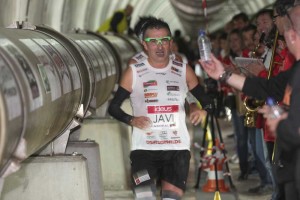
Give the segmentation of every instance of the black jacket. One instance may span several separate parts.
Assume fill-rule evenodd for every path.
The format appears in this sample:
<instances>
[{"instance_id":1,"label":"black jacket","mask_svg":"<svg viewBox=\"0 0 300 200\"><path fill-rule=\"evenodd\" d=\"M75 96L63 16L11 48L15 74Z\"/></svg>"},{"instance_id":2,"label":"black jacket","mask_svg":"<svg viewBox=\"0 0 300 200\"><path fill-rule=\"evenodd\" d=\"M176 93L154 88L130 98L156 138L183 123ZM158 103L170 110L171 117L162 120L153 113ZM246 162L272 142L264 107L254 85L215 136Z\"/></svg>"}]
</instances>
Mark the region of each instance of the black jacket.
<instances>
[{"instance_id":1,"label":"black jacket","mask_svg":"<svg viewBox=\"0 0 300 200\"><path fill-rule=\"evenodd\" d=\"M300 146L300 115L299 117L300 109L300 61L296 61L293 65L289 70L280 73L276 76L269 79L269 80L257 77L247 78L246 79L244 86L242 90L246 95L254 97L262 100L268 97L273 97L278 101L282 101L286 90L291 89L289 114L287 119L281 121L278 126L276 133L277 133L277 137L275 149L275 157L274 161L276 170L275 171L279 183L295 180L296 168L298 171L298 167L295 166L298 159L296 151ZM300 156L299 158L299 164L300 162Z\"/></svg>"}]
</instances>

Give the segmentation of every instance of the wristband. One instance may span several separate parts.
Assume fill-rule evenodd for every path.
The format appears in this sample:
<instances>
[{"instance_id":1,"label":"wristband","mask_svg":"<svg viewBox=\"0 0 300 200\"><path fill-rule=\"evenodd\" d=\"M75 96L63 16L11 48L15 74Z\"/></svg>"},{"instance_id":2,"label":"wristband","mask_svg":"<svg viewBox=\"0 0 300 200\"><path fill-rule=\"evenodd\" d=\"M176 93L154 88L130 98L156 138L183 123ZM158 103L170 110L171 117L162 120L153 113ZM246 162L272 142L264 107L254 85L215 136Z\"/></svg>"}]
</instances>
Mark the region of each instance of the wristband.
<instances>
[{"instance_id":1,"label":"wristband","mask_svg":"<svg viewBox=\"0 0 300 200\"><path fill-rule=\"evenodd\" d=\"M129 125L131 126L132 125L133 117L132 115L126 115L128 116L124 116L124 122Z\"/></svg>"},{"instance_id":2,"label":"wristband","mask_svg":"<svg viewBox=\"0 0 300 200\"><path fill-rule=\"evenodd\" d=\"M231 77L232 73L231 71L227 71L225 70L219 77L219 81L223 83L224 83Z\"/></svg>"},{"instance_id":3,"label":"wristband","mask_svg":"<svg viewBox=\"0 0 300 200\"><path fill-rule=\"evenodd\" d=\"M133 119L134 117L132 115L129 121L128 125L132 126Z\"/></svg>"}]
</instances>

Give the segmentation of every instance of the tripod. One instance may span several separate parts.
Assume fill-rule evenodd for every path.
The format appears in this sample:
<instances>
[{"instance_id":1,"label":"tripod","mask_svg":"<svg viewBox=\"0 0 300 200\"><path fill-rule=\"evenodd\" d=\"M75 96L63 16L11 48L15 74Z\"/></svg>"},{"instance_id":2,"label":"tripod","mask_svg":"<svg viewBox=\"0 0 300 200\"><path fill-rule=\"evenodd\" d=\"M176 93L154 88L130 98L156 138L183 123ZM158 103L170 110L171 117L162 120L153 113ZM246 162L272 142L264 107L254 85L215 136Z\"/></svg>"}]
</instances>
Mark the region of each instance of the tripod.
<instances>
[{"instance_id":1,"label":"tripod","mask_svg":"<svg viewBox=\"0 0 300 200\"><path fill-rule=\"evenodd\" d=\"M219 123L217 118L214 114L214 107L211 112L208 112L204 126L203 131L204 131L203 135L201 148L200 151L200 161L201 163L205 152L205 140L207 135L208 125L209 123L210 125L210 130L212 138L213 144L212 154L213 156L216 152L216 142L215 127L215 123L218 133L218 135L221 145L223 145L223 140ZM231 190L235 190L235 187L232 181L231 175L230 174L229 167L227 162L225 162L226 170L228 177ZM201 164L198 169L197 179L195 187L197 190L199 187L201 176L202 167L203 165ZM218 162L214 162L215 174L216 180L218 180L217 163ZM225 148L221 148L222 153L225 158L226 156L226 152ZM216 190L219 191L219 188L218 181L216 181Z\"/></svg>"}]
</instances>

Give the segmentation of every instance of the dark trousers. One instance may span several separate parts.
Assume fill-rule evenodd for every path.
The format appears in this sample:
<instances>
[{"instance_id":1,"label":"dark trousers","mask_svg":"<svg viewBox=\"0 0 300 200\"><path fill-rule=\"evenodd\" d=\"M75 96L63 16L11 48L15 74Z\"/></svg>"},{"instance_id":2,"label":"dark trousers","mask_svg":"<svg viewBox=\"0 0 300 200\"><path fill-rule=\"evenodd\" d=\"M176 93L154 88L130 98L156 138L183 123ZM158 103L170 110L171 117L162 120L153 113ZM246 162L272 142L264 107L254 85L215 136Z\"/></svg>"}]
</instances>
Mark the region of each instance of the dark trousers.
<instances>
[{"instance_id":1,"label":"dark trousers","mask_svg":"<svg viewBox=\"0 0 300 200\"><path fill-rule=\"evenodd\" d=\"M267 141L266 144L268 152L268 155L271 163L273 157L274 143L275 142Z\"/></svg>"},{"instance_id":2,"label":"dark trousers","mask_svg":"<svg viewBox=\"0 0 300 200\"><path fill-rule=\"evenodd\" d=\"M275 155L275 162L273 165L273 169L275 173L277 179L277 183L278 193L274 199L275 200L289 200L291 199L300 200L300 168L299 170L300 164L300 159L299 161L297 154L300 153L296 150L292 151L288 151L288 155L292 156L287 159L287 152L283 151L280 145L279 146L277 142L275 149L276 150Z\"/></svg>"},{"instance_id":3,"label":"dark trousers","mask_svg":"<svg viewBox=\"0 0 300 200\"><path fill-rule=\"evenodd\" d=\"M244 117L242 116L238 116L237 113L236 109L232 109L232 119L234 127L235 136L236 142L237 153L239 160L239 165L241 173L242 174L247 174L249 166L248 165L248 134L245 128L244 123Z\"/></svg>"},{"instance_id":4,"label":"dark trousers","mask_svg":"<svg viewBox=\"0 0 300 200\"><path fill-rule=\"evenodd\" d=\"M296 155L295 158L296 162L295 171L295 185L298 197L297 195L297 199L300 200L300 150L299 147L296 151Z\"/></svg>"},{"instance_id":5,"label":"dark trousers","mask_svg":"<svg viewBox=\"0 0 300 200\"><path fill-rule=\"evenodd\" d=\"M263 141L264 143L262 136L258 138L256 134L262 134L262 132L257 133L256 130L256 128L248 128L250 129L249 138L251 146L255 160L255 168L257 169L260 179L262 185L271 184L271 178L266 166L265 157L263 151ZM259 152L258 149L261 149ZM261 154L263 155L258 155Z\"/></svg>"},{"instance_id":6,"label":"dark trousers","mask_svg":"<svg viewBox=\"0 0 300 200\"><path fill-rule=\"evenodd\" d=\"M279 191L279 193L276 199L273 200L299 200L298 195L296 188L295 182L293 181L289 182L288 182L281 184L278 185Z\"/></svg>"}]
</instances>

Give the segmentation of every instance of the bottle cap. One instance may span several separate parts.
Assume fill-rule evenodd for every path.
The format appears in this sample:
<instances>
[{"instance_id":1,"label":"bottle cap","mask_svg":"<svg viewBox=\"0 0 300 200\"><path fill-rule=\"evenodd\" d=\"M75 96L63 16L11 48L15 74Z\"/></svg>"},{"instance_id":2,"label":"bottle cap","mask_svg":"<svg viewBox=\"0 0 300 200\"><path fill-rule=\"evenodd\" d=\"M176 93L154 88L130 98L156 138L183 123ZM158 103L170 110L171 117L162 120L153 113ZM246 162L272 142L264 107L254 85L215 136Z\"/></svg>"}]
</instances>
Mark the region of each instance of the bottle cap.
<instances>
[{"instance_id":1,"label":"bottle cap","mask_svg":"<svg viewBox=\"0 0 300 200\"><path fill-rule=\"evenodd\" d=\"M200 36L205 35L205 31L201 29L199 31L199 35L202 35Z\"/></svg>"},{"instance_id":2,"label":"bottle cap","mask_svg":"<svg viewBox=\"0 0 300 200\"><path fill-rule=\"evenodd\" d=\"M266 101L266 104L270 106L274 106L275 105L275 101L274 98L270 97L268 97Z\"/></svg>"}]
</instances>

